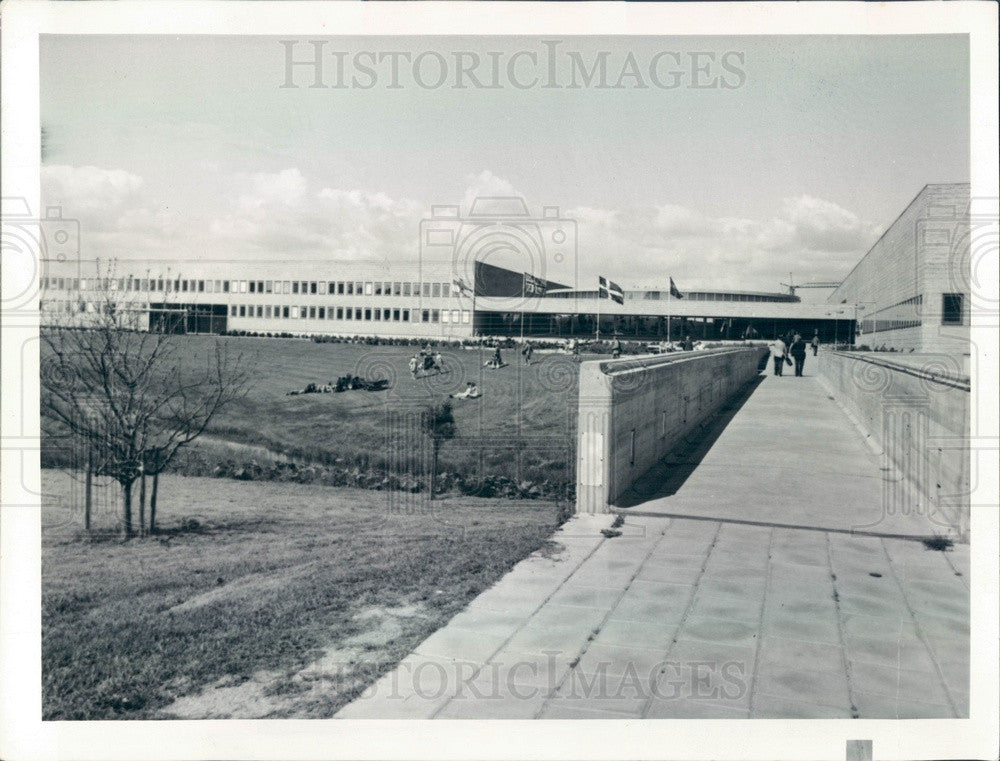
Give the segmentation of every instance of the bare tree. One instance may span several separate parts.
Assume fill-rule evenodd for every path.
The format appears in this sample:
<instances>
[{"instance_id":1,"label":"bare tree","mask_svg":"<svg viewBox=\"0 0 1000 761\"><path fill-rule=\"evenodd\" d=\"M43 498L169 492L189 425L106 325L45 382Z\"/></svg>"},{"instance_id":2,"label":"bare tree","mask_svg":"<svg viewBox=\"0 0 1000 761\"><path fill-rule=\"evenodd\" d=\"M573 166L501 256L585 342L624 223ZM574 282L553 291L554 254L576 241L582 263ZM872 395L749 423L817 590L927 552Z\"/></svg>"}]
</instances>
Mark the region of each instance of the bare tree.
<instances>
[{"instance_id":1,"label":"bare tree","mask_svg":"<svg viewBox=\"0 0 1000 761\"><path fill-rule=\"evenodd\" d=\"M159 475L180 449L198 439L221 409L247 393L252 370L251 363L242 353L233 353L229 343L219 338L213 351L198 359L186 355L182 338L169 333L143 330L145 306L137 303L132 292L116 289L114 277L98 277L69 324L50 325L42 329L41 412L85 448L94 473L115 479L122 490L122 535L134 536L133 487L140 478L140 532L145 533L145 477L153 475L150 524L155 530L155 506Z\"/></svg>"}]
</instances>

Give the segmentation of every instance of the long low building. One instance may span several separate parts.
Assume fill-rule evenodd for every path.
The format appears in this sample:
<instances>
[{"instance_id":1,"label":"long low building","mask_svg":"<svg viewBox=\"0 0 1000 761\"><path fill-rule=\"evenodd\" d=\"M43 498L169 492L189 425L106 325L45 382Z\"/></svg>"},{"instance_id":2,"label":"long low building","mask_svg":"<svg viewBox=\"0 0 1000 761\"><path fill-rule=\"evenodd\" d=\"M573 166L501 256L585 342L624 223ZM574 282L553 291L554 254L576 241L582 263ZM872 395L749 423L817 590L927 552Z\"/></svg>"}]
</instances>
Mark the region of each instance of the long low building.
<instances>
[{"instance_id":1,"label":"long low building","mask_svg":"<svg viewBox=\"0 0 1000 761\"><path fill-rule=\"evenodd\" d=\"M309 262L269 263L160 260L123 261L110 264L93 261L47 262L42 280L40 306L43 323L82 322L111 304L134 315L135 327L191 333L247 332L269 334L414 337L450 340L492 335L537 337L602 336L656 340L769 338L793 329L811 337L817 331L824 342L851 340L851 320L833 315L826 304L804 304L790 294L734 291L702 291L675 298L666 291L625 291L624 304L598 297L597 290L580 290L485 263L477 263L472 284L455 275L449 263L410 265L364 262Z\"/></svg>"},{"instance_id":2,"label":"long low building","mask_svg":"<svg viewBox=\"0 0 1000 761\"><path fill-rule=\"evenodd\" d=\"M831 308L858 315L860 337L857 341L873 348L886 347L899 351L969 353L972 238L974 231L970 214L971 188L967 183L928 184L916 196L828 298Z\"/></svg>"}]
</instances>

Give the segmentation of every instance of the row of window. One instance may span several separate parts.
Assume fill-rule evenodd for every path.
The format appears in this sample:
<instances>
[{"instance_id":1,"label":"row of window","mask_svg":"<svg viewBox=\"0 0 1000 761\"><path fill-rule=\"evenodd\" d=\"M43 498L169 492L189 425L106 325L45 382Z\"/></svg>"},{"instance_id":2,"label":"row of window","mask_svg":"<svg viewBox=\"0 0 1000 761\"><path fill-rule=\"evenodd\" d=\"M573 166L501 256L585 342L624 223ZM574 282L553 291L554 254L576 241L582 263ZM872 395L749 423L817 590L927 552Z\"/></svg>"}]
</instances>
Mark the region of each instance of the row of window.
<instances>
[{"instance_id":1,"label":"row of window","mask_svg":"<svg viewBox=\"0 0 1000 761\"><path fill-rule=\"evenodd\" d=\"M864 334L918 327L922 324L921 310L923 299L922 294L910 298L866 316L861 320L860 331Z\"/></svg>"},{"instance_id":2,"label":"row of window","mask_svg":"<svg viewBox=\"0 0 1000 761\"><path fill-rule=\"evenodd\" d=\"M387 308L328 306L306 306L241 304L229 306L229 317L268 319L302 319L409 322L470 324L471 320L471 312L466 310Z\"/></svg>"},{"instance_id":3,"label":"row of window","mask_svg":"<svg viewBox=\"0 0 1000 761\"><path fill-rule=\"evenodd\" d=\"M400 296L449 297L451 293L451 284L440 282L367 281L296 281L258 280L202 280L147 278L81 278L43 277L40 285L44 289L83 291L91 290L153 292L165 293L178 292L264 294Z\"/></svg>"},{"instance_id":4,"label":"row of window","mask_svg":"<svg viewBox=\"0 0 1000 761\"><path fill-rule=\"evenodd\" d=\"M386 308L327 306L305 306L240 304L229 306L229 317L264 319L302 319L441 323L470 324L472 315L469 310ZM83 313L108 312L108 302L92 302L69 300L45 300L39 303L41 311L48 312Z\"/></svg>"}]
</instances>

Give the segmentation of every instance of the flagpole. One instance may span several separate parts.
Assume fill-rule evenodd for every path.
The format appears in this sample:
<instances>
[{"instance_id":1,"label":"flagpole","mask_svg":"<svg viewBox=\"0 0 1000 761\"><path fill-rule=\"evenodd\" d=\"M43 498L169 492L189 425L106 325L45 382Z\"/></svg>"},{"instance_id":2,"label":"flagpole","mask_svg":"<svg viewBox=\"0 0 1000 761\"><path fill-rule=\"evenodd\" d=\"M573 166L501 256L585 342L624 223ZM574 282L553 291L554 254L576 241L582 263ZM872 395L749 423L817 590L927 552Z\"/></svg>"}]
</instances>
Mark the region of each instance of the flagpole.
<instances>
[{"instance_id":1,"label":"flagpole","mask_svg":"<svg viewBox=\"0 0 1000 761\"><path fill-rule=\"evenodd\" d=\"M667 338L668 346L671 342L671 307L672 289L668 284L667 309L667 318L668 334Z\"/></svg>"},{"instance_id":2,"label":"flagpole","mask_svg":"<svg viewBox=\"0 0 1000 761\"><path fill-rule=\"evenodd\" d=\"M602 296L601 295L601 287L599 282L597 294L597 318L595 328L595 338L599 343L600 337L600 304Z\"/></svg>"}]
</instances>

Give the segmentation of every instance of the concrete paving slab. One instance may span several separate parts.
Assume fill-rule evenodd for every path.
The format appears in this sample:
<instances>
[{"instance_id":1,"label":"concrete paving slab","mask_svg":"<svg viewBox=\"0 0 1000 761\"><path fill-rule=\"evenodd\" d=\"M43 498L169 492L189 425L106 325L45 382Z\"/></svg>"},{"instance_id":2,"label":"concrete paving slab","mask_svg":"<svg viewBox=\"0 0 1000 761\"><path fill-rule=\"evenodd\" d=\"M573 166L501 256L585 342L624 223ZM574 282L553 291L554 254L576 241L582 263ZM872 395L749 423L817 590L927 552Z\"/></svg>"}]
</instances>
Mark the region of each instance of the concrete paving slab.
<instances>
[{"instance_id":1,"label":"concrete paving slab","mask_svg":"<svg viewBox=\"0 0 1000 761\"><path fill-rule=\"evenodd\" d=\"M844 641L844 648L849 659L858 664L859 669L864 668L859 664L868 663L893 668L898 668L921 672L932 677L935 673L935 664L928 649L921 640L911 637L859 637L845 636Z\"/></svg>"},{"instance_id":2,"label":"concrete paving slab","mask_svg":"<svg viewBox=\"0 0 1000 761\"><path fill-rule=\"evenodd\" d=\"M749 709L738 705L728 706L725 701L684 699L673 700L654 700L650 705L644 719L676 719L680 720L697 719L732 720L750 718Z\"/></svg>"},{"instance_id":3,"label":"concrete paving slab","mask_svg":"<svg viewBox=\"0 0 1000 761\"><path fill-rule=\"evenodd\" d=\"M601 628L594 640L595 644L646 648L653 649L662 648L664 652L669 644L673 639L677 631L677 627L663 624L659 622L645 622L626 620L608 620Z\"/></svg>"},{"instance_id":4,"label":"concrete paving slab","mask_svg":"<svg viewBox=\"0 0 1000 761\"><path fill-rule=\"evenodd\" d=\"M783 667L841 674L844 670L844 648L826 643L819 643L797 640L776 636L765 636L762 641L760 659L760 668L766 672Z\"/></svg>"},{"instance_id":5,"label":"concrete paving slab","mask_svg":"<svg viewBox=\"0 0 1000 761\"><path fill-rule=\"evenodd\" d=\"M927 673L922 671L913 671L852 661L849 664L852 688L869 694L886 696L896 699L910 700L947 705L949 701L947 692L937 679L929 679Z\"/></svg>"},{"instance_id":6,"label":"concrete paving slab","mask_svg":"<svg viewBox=\"0 0 1000 761\"><path fill-rule=\"evenodd\" d=\"M751 712L751 718L764 719L848 719L852 718L852 713L849 707L824 705L809 701L760 693L755 695L754 703Z\"/></svg>"},{"instance_id":7,"label":"concrete paving slab","mask_svg":"<svg viewBox=\"0 0 1000 761\"><path fill-rule=\"evenodd\" d=\"M640 680L647 681L655 677L666 655L666 648L648 648L626 647L591 643L580 658L575 671L593 675L606 675L610 677L620 677L624 675L636 675Z\"/></svg>"},{"instance_id":8,"label":"concrete paving slab","mask_svg":"<svg viewBox=\"0 0 1000 761\"><path fill-rule=\"evenodd\" d=\"M929 719L952 718L956 715L948 704L938 704L919 702L903 698L893 698L878 694L872 694L857 690L854 694L856 706L861 717L875 719Z\"/></svg>"}]
</instances>

